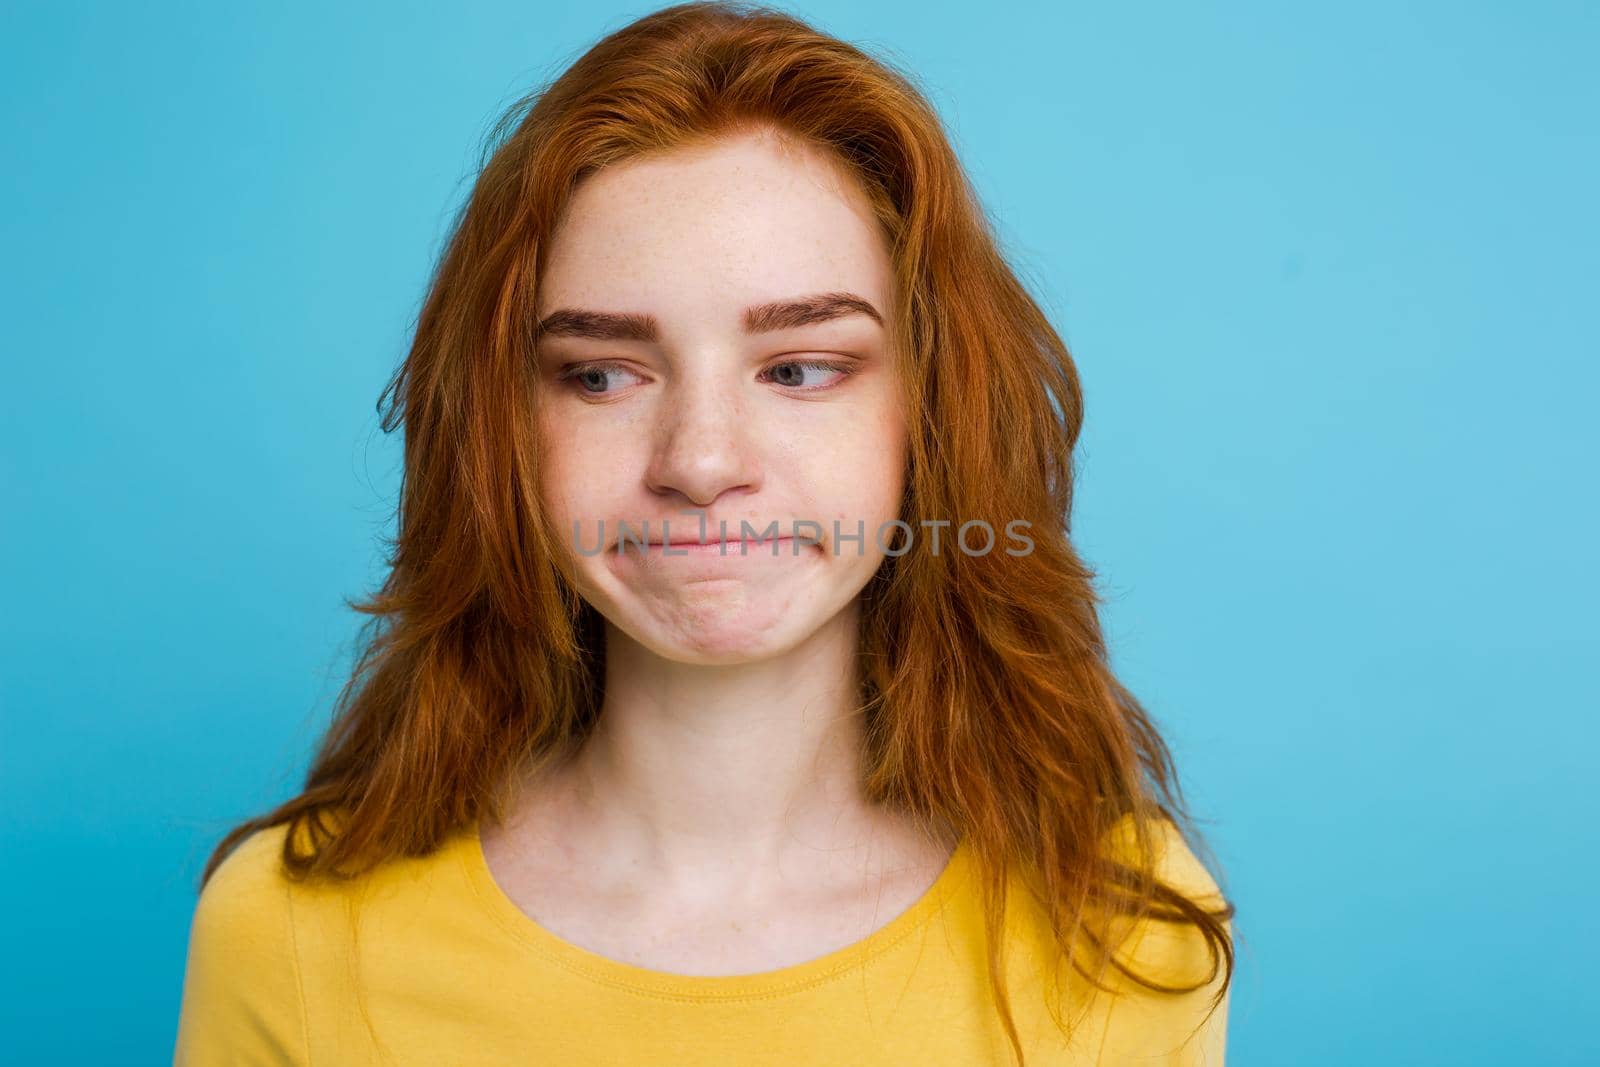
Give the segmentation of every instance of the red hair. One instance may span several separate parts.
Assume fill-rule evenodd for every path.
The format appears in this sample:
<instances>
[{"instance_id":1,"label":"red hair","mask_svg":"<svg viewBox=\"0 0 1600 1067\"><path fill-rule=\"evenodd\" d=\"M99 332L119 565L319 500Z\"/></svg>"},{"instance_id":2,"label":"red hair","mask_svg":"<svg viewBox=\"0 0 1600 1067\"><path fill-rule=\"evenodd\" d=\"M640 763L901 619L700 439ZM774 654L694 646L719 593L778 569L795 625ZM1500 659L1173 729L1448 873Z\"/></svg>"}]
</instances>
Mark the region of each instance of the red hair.
<instances>
[{"instance_id":1,"label":"red hair","mask_svg":"<svg viewBox=\"0 0 1600 1067\"><path fill-rule=\"evenodd\" d=\"M1034 546L1030 554L930 552L926 538L885 561L862 594L861 669L864 793L928 826L955 827L968 838L981 870L991 981L1012 1047L1023 1056L1001 975L1008 871L1043 908L1064 957L1098 985L1109 963L1152 990L1194 991L1227 969L1212 1010L1233 978L1232 904L1213 910L1155 876L1163 820L1197 843L1162 736L1109 666L1091 571L1069 542L1073 452L1084 414L1079 379L1066 346L1005 261L936 114L908 76L780 11L727 3L687 3L659 10L605 37L550 84L518 101L496 124L482 169L433 276L408 355L385 391L384 430L405 426L403 483L389 571L380 591L352 608L367 615L361 655L298 796L228 832L208 859L201 885L240 840L258 830L288 822L283 861L292 878L352 877L394 856L424 856L474 820L499 818L515 773L577 751L600 709L601 620L574 591L572 564L540 501L532 345L541 256L575 184L601 167L758 127L825 151L867 192L893 259L899 316L890 326L905 385L910 435L902 520L985 520L993 530L1027 519ZM1212 973L1191 986L1168 986L1126 968L1096 915L1184 924L1206 941ZM1132 831L1126 855L1109 855L1103 842L1119 825Z\"/></svg>"}]
</instances>

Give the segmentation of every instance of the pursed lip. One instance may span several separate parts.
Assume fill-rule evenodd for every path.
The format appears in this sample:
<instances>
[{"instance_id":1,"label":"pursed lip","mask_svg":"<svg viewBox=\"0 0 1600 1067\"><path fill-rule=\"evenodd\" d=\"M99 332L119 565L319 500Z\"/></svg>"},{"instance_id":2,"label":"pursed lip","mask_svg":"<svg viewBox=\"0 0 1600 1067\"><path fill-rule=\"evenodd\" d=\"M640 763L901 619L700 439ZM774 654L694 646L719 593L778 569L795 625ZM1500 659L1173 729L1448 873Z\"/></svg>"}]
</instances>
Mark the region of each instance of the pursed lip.
<instances>
[{"instance_id":1,"label":"pursed lip","mask_svg":"<svg viewBox=\"0 0 1600 1067\"><path fill-rule=\"evenodd\" d=\"M775 541L793 541L793 536L785 535L774 538L743 538L722 540L716 539L703 540L691 539L673 540L669 542L653 541L647 543L653 547L658 547L664 544L669 544L675 547L680 546L699 546L726 544L730 545L749 544L766 544Z\"/></svg>"},{"instance_id":2,"label":"pursed lip","mask_svg":"<svg viewBox=\"0 0 1600 1067\"><path fill-rule=\"evenodd\" d=\"M783 545L795 540L791 535L780 537L728 537L725 542L712 539L708 541L696 541L689 539L682 541L648 541L645 545L646 549L660 549L669 545L675 549L719 549L725 545L730 549L738 549L742 547L749 549L765 549L774 545Z\"/></svg>"},{"instance_id":3,"label":"pursed lip","mask_svg":"<svg viewBox=\"0 0 1600 1067\"><path fill-rule=\"evenodd\" d=\"M798 550L799 543L805 543L810 547L817 547L809 541L801 542L791 535L772 538L719 541L715 540L701 541L692 539L648 542L641 548L637 542L624 542L625 546L633 548L639 555L651 558L691 557L696 558L736 558L749 557L778 558L802 555Z\"/></svg>"}]
</instances>

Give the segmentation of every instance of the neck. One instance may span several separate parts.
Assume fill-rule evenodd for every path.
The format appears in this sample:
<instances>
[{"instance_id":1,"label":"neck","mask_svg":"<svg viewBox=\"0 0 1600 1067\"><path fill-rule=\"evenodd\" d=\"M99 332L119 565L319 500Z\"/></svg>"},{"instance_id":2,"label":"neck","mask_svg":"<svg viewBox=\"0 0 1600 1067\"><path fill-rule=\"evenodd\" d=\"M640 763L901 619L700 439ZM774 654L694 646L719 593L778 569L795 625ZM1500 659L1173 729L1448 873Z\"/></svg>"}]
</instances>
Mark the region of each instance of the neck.
<instances>
[{"instance_id":1,"label":"neck","mask_svg":"<svg viewBox=\"0 0 1600 1067\"><path fill-rule=\"evenodd\" d=\"M604 700L596 729L571 761L550 771L532 792L541 814L529 817L530 804L518 804L519 817L535 819L539 830L574 860L592 869L627 870L689 894L743 888L755 892L795 877L793 871L814 871L824 880L925 853L930 844L899 818L868 801L861 787L862 720L858 708L858 608L853 604L795 648L760 661L734 665L694 665L663 659L608 624Z\"/></svg>"}]
</instances>

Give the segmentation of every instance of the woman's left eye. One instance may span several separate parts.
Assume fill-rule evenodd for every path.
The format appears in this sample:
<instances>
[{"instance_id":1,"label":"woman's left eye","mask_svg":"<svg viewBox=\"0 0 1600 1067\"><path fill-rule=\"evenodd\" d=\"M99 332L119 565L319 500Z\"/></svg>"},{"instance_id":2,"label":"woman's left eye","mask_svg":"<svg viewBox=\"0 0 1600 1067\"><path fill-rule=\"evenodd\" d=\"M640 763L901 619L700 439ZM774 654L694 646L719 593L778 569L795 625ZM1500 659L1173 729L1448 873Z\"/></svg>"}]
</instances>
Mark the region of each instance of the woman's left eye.
<instances>
[{"instance_id":1,"label":"woman's left eye","mask_svg":"<svg viewBox=\"0 0 1600 1067\"><path fill-rule=\"evenodd\" d=\"M851 371L845 366L837 363L818 361L787 361L774 365L763 373L780 385L806 390L815 390L829 387L848 375ZM830 379L816 380L830 372L835 376ZM807 382L807 372L815 372L811 380Z\"/></svg>"}]
</instances>

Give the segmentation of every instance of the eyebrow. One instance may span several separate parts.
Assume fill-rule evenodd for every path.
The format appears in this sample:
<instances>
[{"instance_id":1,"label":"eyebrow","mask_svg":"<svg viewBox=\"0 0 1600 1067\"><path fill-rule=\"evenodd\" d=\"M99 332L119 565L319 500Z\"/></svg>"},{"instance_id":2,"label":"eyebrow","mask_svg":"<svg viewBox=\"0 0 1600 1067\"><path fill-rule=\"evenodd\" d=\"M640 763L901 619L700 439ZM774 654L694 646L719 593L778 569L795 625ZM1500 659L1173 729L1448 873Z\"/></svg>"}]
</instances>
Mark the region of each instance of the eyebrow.
<instances>
[{"instance_id":1,"label":"eyebrow","mask_svg":"<svg viewBox=\"0 0 1600 1067\"><path fill-rule=\"evenodd\" d=\"M760 333L796 328L859 314L867 315L881 326L884 319L871 302L850 292L830 292L756 305L745 309L742 322L745 333ZM535 337L565 336L597 340L656 342L661 333L658 321L649 314L607 312L576 308L561 308L542 318L536 326Z\"/></svg>"}]
</instances>

